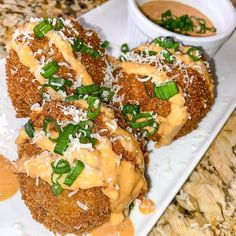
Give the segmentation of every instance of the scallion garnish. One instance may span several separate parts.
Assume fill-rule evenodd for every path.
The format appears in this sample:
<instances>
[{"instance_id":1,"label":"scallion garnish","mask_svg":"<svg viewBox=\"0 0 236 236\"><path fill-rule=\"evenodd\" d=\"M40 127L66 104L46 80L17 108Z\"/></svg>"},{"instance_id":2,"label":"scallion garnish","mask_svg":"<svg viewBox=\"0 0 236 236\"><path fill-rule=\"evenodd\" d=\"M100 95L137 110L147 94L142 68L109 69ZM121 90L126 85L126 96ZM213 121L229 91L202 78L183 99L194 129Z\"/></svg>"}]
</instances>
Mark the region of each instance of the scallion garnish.
<instances>
[{"instance_id":1,"label":"scallion garnish","mask_svg":"<svg viewBox=\"0 0 236 236\"><path fill-rule=\"evenodd\" d=\"M53 29L57 31L61 30L64 26L64 25L61 19L55 18L56 20L55 25L53 25Z\"/></svg>"},{"instance_id":2,"label":"scallion garnish","mask_svg":"<svg viewBox=\"0 0 236 236\"><path fill-rule=\"evenodd\" d=\"M154 89L155 95L155 96L163 100L166 100L172 97L177 94L178 94L178 88L175 81L170 81L166 82L157 86L156 85Z\"/></svg>"},{"instance_id":3,"label":"scallion garnish","mask_svg":"<svg viewBox=\"0 0 236 236\"><path fill-rule=\"evenodd\" d=\"M59 69L59 66L57 61L54 60L50 62L49 63L42 67L42 70L41 75L45 78L49 78L53 76Z\"/></svg>"},{"instance_id":4,"label":"scallion garnish","mask_svg":"<svg viewBox=\"0 0 236 236\"><path fill-rule=\"evenodd\" d=\"M193 61L197 61L201 59L202 57L202 53L201 53L202 51L200 47L192 47L188 49L187 52L187 53L189 56Z\"/></svg>"},{"instance_id":5,"label":"scallion garnish","mask_svg":"<svg viewBox=\"0 0 236 236\"><path fill-rule=\"evenodd\" d=\"M73 135L75 132L77 128L78 127L72 124L68 124L64 129L63 132L60 133L58 139L57 137L57 142L55 148L54 147L54 152L60 155L63 155L64 151L67 149L69 140L69 135Z\"/></svg>"},{"instance_id":6,"label":"scallion garnish","mask_svg":"<svg viewBox=\"0 0 236 236\"><path fill-rule=\"evenodd\" d=\"M175 49L173 50L177 51L179 47L179 43L175 41L172 37L162 37L160 38L156 38L154 41L154 43L159 44L161 47L169 49Z\"/></svg>"},{"instance_id":7,"label":"scallion garnish","mask_svg":"<svg viewBox=\"0 0 236 236\"><path fill-rule=\"evenodd\" d=\"M126 54L126 53L130 51L129 47L127 43L123 43L125 44L122 44L121 48L121 52Z\"/></svg>"},{"instance_id":8,"label":"scallion garnish","mask_svg":"<svg viewBox=\"0 0 236 236\"><path fill-rule=\"evenodd\" d=\"M192 32L203 34L207 31L215 32L217 30L213 27L208 27L206 26L206 22L204 19L195 17L193 16L186 15L178 16L174 16L170 10L167 10L167 11L163 13L161 19L156 21L155 22L164 28L173 32L175 32L187 35Z\"/></svg>"},{"instance_id":9,"label":"scallion garnish","mask_svg":"<svg viewBox=\"0 0 236 236\"><path fill-rule=\"evenodd\" d=\"M92 94L96 92L99 92L100 88L97 84L92 84L90 85L79 87L76 89L77 94L81 95Z\"/></svg>"},{"instance_id":10,"label":"scallion garnish","mask_svg":"<svg viewBox=\"0 0 236 236\"><path fill-rule=\"evenodd\" d=\"M69 80L56 77L50 77L48 81L48 85L49 84L53 86L59 87L70 86L68 87L72 86L72 82Z\"/></svg>"},{"instance_id":11,"label":"scallion garnish","mask_svg":"<svg viewBox=\"0 0 236 236\"><path fill-rule=\"evenodd\" d=\"M81 129L86 129L86 130L94 128L93 127L93 121L89 120L84 120L86 121L80 121L78 125L78 128Z\"/></svg>"},{"instance_id":12,"label":"scallion garnish","mask_svg":"<svg viewBox=\"0 0 236 236\"><path fill-rule=\"evenodd\" d=\"M46 136L48 135L50 140L55 141L58 139L56 138L57 139L52 138L48 130L48 128L49 124L53 124L55 127L57 131L60 134L62 131L59 125L56 120L53 119L49 117L46 117L43 122L43 130Z\"/></svg>"},{"instance_id":13,"label":"scallion garnish","mask_svg":"<svg viewBox=\"0 0 236 236\"><path fill-rule=\"evenodd\" d=\"M169 50L165 49L161 52L161 53L163 57L164 57L167 62L172 63L173 63L173 62L175 59L175 57L171 54Z\"/></svg>"},{"instance_id":14,"label":"scallion garnish","mask_svg":"<svg viewBox=\"0 0 236 236\"><path fill-rule=\"evenodd\" d=\"M130 122L130 124L131 128L136 129L145 128L143 127L152 126L154 124L155 120L153 119L146 119L145 121L135 122Z\"/></svg>"},{"instance_id":15,"label":"scallion garnish","mask_svg":"<svg viewBox=\"0 0 236 236\"><path fill-rule=\"evenodd\" d=\"M130 114L134 115L135 114L139 114L140 110L140 109L139 105L133 104L127 104L123 106L122 111L123 114Z\"/></svg>"},{"instance_id":16,"label":"scallion garnish","mask_svg":"<svg viewBox=\"0 0 236 236\"><path fill-rule=\"evenodd\" d=\"M84 44L83 39L79 38L77 38L73 40L73 44L71 45L73 50L77 52L82 52L88 54L94 58L98 59L101 55L99 52L92 48Z\"/></svg>"},{"instance_id":17,"label":"scallion garnish","mask_svg":"<svg viewBox=\"0 0 236 236\"><path fill-rule=\"evenodd\" d=\"M34 126L31 120L30 120L24 125L25 131L30 138L33 138L34 137L35 129L34 131Z\"/></svg>"},{"instance_id":18,"label":"scallion garnish","mask_svg":"<svg viewBox=\"0 0 236 236\"><path fill-rule=\"evenodd\" d=\"M146 127L140 129L141 134L142 132L143 137L145 137L149 139L150 138L158 131L159 125L158 123L154 122L152 126L150 128L150 125L147 129Z\"/></svg>"},{"instance_id":19,"label":"scallion garnish","mask_svg":"<svg viewBox=\"0 0 236 236\"><path fill-rule=\"evenodd\" d=\"M39 38L43 38L49 31L53 29L52 25L51 24L48 19L44 19L44 20L35 26L33 30L36 37Z\"/></svg>"},{"instance_id":20,"label":"scallion garnish","mask_svg":"<svg viewBox=\"0 0 236 236\"><path fill-rule=\"evenodd\" d=\"M113 90L110 89L112 88L102 87L101 87L99 92L100 94L100 98L101 96L102 101L106 102L111 101L114 95L115 94Z\"/></svg>"},{"instance_id":21,"label":"scallion garnish","mask_svg":"<svg viewBox=\"0 0 236 236\"><path fill-rule=\"evenodd\" d=\"M104 49L108 48L108 47L110 43L106 40L101 44L101 47Z\"/></svg>"},{"instance_id":22,"label":"scallion garnish","mask_svg":"<svg viewBox=\"0 0 236 236\"><path fill-rule=\"evenodd\" d=\"M78 160L76 162L75 160L74 166L68 174L65 179L64 184L68 186L71 186L73 183L78 177L82 172L85 167L84 163L82 161Z\"/></svg>"},{"instance_id":23,"label":"scallion garnish","mask_svg":"<svg viewBox=\"0 0 236 236\"><path fill-rule=\"evenodd\" d=\"M87 99L88 105L89 103L88 112L88 116L90 120L95 120L100 113L101 103L101 102L100 98L91 96L90 95Z\"/></svg>"},{"instance_id":24,"label":"scallion garnish","mask_svg":"<svg viewBox=\"0 0 236 236\"><path fill-rule=\"evenodd\" d=\"M63 189L61 185L57 182L58 183L53 183L51 187L53 194L56 196L60 195L63 191Z\"/></svg>"},{"instance_id":25,"label":"scallion garnish","mask_svg":"<svg viewBox=\"0 0 236 236\"><path fill-rule=\"evenodd\" d=\"M60 159L58 162L57 160L51 163L52 168L54 173L59 175L64 174L70 172L71 168L70 169L70 165L68 161L63 159Z\"/></svg>"},{"instance_id":26,"label":"scallion garnish","mask_svg":"<svg viewBox=\"0 0 236 236\"><path fill-rule=\"evenodd\" d=\"M69 102L77 100L80 100L81 98L81 96L77 95L71 95L65 98L65 102Z\"/></svg>"},{"instance_id":27,"label":"scallion garnish","mask_svg":"<svg viewBox=\"0 0 236 236\"><path fill-rule=\"evenodd\" d=\"M157 52L155 51L149 50L151 51L148 51L149 56L153 56L157 55Z\"/></svg>"}]
</instances>

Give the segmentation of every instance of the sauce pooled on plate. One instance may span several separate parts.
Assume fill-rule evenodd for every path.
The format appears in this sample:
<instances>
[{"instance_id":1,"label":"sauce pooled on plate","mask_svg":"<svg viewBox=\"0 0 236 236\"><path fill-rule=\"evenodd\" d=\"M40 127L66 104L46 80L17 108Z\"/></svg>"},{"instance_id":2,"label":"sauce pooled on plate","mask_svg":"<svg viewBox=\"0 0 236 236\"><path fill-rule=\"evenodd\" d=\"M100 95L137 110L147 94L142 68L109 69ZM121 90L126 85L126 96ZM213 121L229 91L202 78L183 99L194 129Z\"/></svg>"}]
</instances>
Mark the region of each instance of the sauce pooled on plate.
<instances>
[{"instance_id":1,"label":"sauce pooled on plate","mask_svg":"<svg viewBox=\"0 0 236 236\"><path fill-rule=\"evenodd\" d=\"M13 164L7 159L4 156L0 155L0 201L3 201L11 197L18 191L19 187L19 185L15 174L14 173L15 168Z\"/></svg>"}]
</instances>

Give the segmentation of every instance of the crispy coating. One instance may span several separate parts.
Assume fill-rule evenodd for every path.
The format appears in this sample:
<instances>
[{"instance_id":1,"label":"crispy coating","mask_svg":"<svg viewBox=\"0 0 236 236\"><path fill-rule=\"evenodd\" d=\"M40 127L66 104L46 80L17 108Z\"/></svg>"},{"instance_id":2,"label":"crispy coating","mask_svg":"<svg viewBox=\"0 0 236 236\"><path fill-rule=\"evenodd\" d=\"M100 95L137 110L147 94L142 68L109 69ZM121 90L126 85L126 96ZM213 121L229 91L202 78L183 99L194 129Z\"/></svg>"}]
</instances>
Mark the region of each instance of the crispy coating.
<instances>
[{"instance_id":1,"label":"crispy coating","mask_svg":"<svg viewBox=\"0 0 236 236\"><path fill-rule=\"evenodd\" d=\"M66 190L57 197L53 195L50 184L40 179L37 187L36 180L25 175L27 174L18 173L18 176L22 198L29 209L33 217L37 222L41 223L52 232L56 232L62 234L74 234L79 235L83 233L89 232L95 228L107 222L110 218L111 211L109 198L101 192L101 188L98 187L85 190L79 189L72 197L68 197L68 194L72 191ZM51 103L45 103L40 111L33 111L30 115L30 119L33 123L35 128L41 128L45 117L49 117L54 119L58 119L62 122L71 120L71 116L66 114L58 107L74 105L77 109L82 107L77 103L68 103L56 101L52 101ZM18 149L19 159L24 158L25 161L33 156L44 152L37 145L30 142L30 140L23 143L18 144ZM116 141L112 143L113 149L119 156L121 153L123 158L134 163L136 156L124 150L123 146L118 142ZM102 119L103 113L101 113L94 122L93 132L96 132L106 127ZM106 131L99 134L110 138L114 136L108 131ZM83 210L78 206L77 201L87 206L89 210ZM145 195L146 190L144 190L140 193L140 197ZM49 129L54 130L53 126Z\"/></svg>"},{"instance_id":2,"label":"crispy coating","mask_svg":"<svg viewBox=\"0 0 236 236\"><path fill-rule=\"evenodd\" d=\"M18 174L18 177L22 198L27 206L30 210L33 218L44 225L48 229L53 232L63 234L67 234L72 233L78 235L92 230L108 221L110 216L110 212L109 199L102 193L100 188L95 188L84 190L81 189L71 197L67 196L72 191L66 190L58 197L54 196L51 190L51 186L47 183L40 179L37 187L36 182L34 178L29 177L25 174ZM84 204L88 207L87 211L82 210L78 205L77 202L78 201Z\"/></svg>"},{"instance_id":3,"label":"crispy coating","mask_svg":"<svg viewBox=\"0 0 236 236\"><path fill-rule=\"evenodd\" d=\"M197 127L202 118L206 116L212 105L214 101L209 88L209 85L203 75L196 70L189 67L184 71L179 68L173 68L171 72L167 72L167 77L175 77L178 85L181 87L185 95L185 105L189 114L189 118L179 132L175 137L176 139L189 133ZM124 96L124 100L122 103L123 105L131 103L132 104L139 104L142 111L151 111L155 112L159 116L167 117L171 110L170 102L167 100L162 100L154 97L154 87L150 80L144 83L137 80L140 76L137 74L128 74L119 67L117 67L113 73L117 81L118 79L117 85L121 87L117 94ZM158 142L160 138L159 134L157 133L151 137L152 141ZM186 70L189 78L193 78L190 82L186 82ZM119 104L114 104L118 106L119 108Z\"/></svg>"},{"instance_id":4,"label":"crispy coating","mask_svg":"<svg viewBox=\"0 0 236 236\"><path fill-rule=\"evenodd\" d=\"M185 124L179 132L175 138L176 139L189 133L193 130L196 129L201 120L202 120L210 110L214 100L209 89L209 86L207 82L202 75L195 70L188 68L188 72L190 79L193 75L193 78L192 82L187 85L184 79L183 73L179 70L177 82L182 88L187 95L185 98L185 104L187 108L187 110L189 114L189 118Z\"/></svg>"},{"instance_id":5,"label":"crispy coating","mask_svg":"<svg viewBox=\"0 0 236 236\"><path fill-rule=\"evenodd\" d=\"M35 76L30 72L29 68L25 66L21 63L17 54L14 50L10 49L6 64L6 71L8 87L8 92L16 112L17 117L25 117L29 116L31 106L36 103L42 103L42 99L40 93L40 84L35 80ZM74 29L79 32L79 36L76 35L66 27L63 33L68 37L78 37L83 39L85 44L89 45L96 50L98 50L102 53L101 57L96 59L89 55L84 53L74 53L75 57L80 60L92 78L96 77L96 80L101 81L103 80L106 63L105 64L106 57L104 50L100 47L101 42L97 34L90 29L85 29L76 21L71 19L74 25ZM46 62L50 58L59 62L66 62L61 52L53 45L49 45L49 40L46 36L40 39L36 38L32 33L27 42L34 55L37 60ZM62 78L71 80L73 82L77 79L74 71L66 65L61 64L57 75ZM23 39L22 35L17 38L20 43ZM69 88L67 88L67 94L69 94L73 91Z\"/></svg>"},{"instance_id":6,"label":"crispy coating","mask_svg":"<svg viewBox=\"0 0 236 236\"><path fill-rule=\"evenodd\" d=\"M154 90L152 85L150 81L144 84L136 79L137 75L133 74L128 74L124 72L120 73L121 69L119 68L114 71L114 77L118 78L118 85L121 86L120 90L118 91L118 95L124 95L124 98L123 105L128 104L134 104L138 102L141 110L149 111L153 111L159 115L166 117L170 112L170 102L165 100L162 100L156 97L153 97L154 93ZM148 95L146 91L148 91L150 95ZM118 76L121 74L123 76Z\"/></svg>"}]
</instances>

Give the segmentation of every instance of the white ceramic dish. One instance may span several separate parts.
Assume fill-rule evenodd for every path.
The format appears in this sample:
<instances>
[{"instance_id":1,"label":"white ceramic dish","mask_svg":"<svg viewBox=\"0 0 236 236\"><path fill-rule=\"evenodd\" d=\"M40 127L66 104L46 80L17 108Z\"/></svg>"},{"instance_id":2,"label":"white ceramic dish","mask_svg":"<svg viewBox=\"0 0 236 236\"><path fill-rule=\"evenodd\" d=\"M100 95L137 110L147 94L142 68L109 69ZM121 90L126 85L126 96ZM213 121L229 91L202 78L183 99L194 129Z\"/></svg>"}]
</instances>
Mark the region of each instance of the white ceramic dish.
<instances>
[{"instance_id":1,"label":"white ceramic dish","mask_svg":"<svg viewBox=\"0 0 236 236\"><path fill-rule=\"evenodd\" d=\"M217 97L212 110L200 125L198 129L168 146L155 151L152 142L149 147L153 151L150 157L150 164L148 170L148 174L151 179L149 197L156 203L156 211L152 214L146 216L141 214L136 207L132 212L131 217L135 227L136 236L146 236L151 229L162 214L200 160L204 153L227 119L236 106L235 58L236 52L235 39L236 41L236 33L232 38L223 46L214 59L217 70L218 83L217 90ZM83 22L87 24L93 24L97 30L99 30L103 37L110 41L114 49L112 53L116 53L119 45L125 41L127 21L127 15L126 0L113 0L94 10L83 16ZM55 235L48 231L41 225L35 222L32 218L27 208L24 204L18 192L15 196L6 201L0 203L0 236L51 236ZM19 128L25 123L25 119L16 119L14 111L8 98L4 71L5 59L0 62L0 152L12 160L17 158L15 139L18 133Z\"/></svg>"},{"instance_id":2,"label":"white ceramic dish","mask_svg":"<svg viewBox=\"0 0 236 236\"><path fill-rule=\"evenodd\" d=\"M208 37L194 37L186 36L179 34L171 32L161 27L154 23L150 20L140 11L139 6L147 2L154 1L152 0L128 0L129 24L130 24L129 33L129 37L128 41L132 41L132 46L135 46L141 43L154 38L158 36L167 36L171 35L178 39L185 44L188 45L200 46L204 48L206 53L211 57L214 56L223 43L227 41L230 36L235 28L236 24L236 15L235 10L230 0L219 0L215 1L209 0L208 1L204 0L178 0L178 2L184 3L197 9L210 18L217 30L216 35Z\"/></svg>"}]
</instances>

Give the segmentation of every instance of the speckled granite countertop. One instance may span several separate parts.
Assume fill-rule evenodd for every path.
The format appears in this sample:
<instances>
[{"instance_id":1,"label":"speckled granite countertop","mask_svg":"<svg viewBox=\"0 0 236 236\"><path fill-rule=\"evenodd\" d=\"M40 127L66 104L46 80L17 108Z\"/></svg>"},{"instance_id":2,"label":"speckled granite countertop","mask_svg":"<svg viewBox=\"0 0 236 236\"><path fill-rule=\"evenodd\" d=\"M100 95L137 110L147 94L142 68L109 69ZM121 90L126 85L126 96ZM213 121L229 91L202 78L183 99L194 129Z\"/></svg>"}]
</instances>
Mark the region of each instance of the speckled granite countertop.
<instances>
[{"instance_id":1,"label":"speckled granite countertop","mask_svg":"<svg viewBox=\"0 0 236 236\"><path fill-rule=\"evenodd\" d=\"M215 236L236 236L236 110L232 115L203 158L177 196L156 225L151 231L150 236ZM7 0L0 0L0 58L6 57L5 45L16 27L32 16L68 16L77 17L105 1L106 0L35 0L23 0L19 1ZM233 1L236 7L236 0Z\"/></svg>"}]
</instances>

